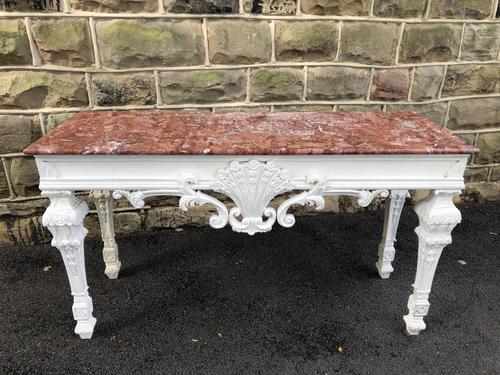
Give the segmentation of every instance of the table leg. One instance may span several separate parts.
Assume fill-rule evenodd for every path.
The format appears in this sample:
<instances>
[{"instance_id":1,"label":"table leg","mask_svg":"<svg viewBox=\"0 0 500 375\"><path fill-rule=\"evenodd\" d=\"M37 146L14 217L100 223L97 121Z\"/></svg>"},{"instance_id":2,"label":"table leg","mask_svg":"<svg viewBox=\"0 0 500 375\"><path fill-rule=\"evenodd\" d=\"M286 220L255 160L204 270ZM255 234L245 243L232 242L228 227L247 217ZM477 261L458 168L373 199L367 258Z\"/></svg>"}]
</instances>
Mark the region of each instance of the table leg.
<instances>
[{"instance_id":1,"label":"table leg","mask_svg":"<svg viewBox=\"0 0 500 375\"><path fill-rule=\"evenodd\" d=\"M72 192L68 191L44 191L42 194L49 197L50 204L43 216L43 225L47 227L53 236L52 243L54 247L58 248L62 256L68 277L72 294L74 300L72 309L74 318L77 322L75 329L75 333L79 335L82 339L87 339L91 338L96 321L92 314L93 310L92 300L88 293L88 288L85 269L84 250L84 241L87 231L83 225L83 220L88 211L87 204L74 196Z\"/></svg>"},{"instance_id":2,"label":"table leg","mask_svg":"<svg viewBox=\"0 0 500 375\"><path fill-rule=\"evenodd\" d=\"M443 248L452 242L451 233L453 229L461 220L461 216L460 211L453 205L453 196L459 194L461 191L453 191L433 190L427 198L416 204L415 209L419 219L419 225L415 230L419 240L418 251L418 261L415 281L413 285L413 292L410 296L408 302L409 314L404 316L407 333L411 335L417 335L426 328L424 318L427 314L430 306L428 299L437 265Z\"/></svg>"},{"instance_id":3,"label":"table leg","mask_svg":"<svg viewBox=\"0 0 500 375\"><path fill-rule=\"evenodd\" d=\"M396 235L402 209L404 205L405 199L408 195L408 190L392 190L389 197L385 200L385 212L383 234L382 240L379 245L378 254L378 260L376 264L377 269L381 278L387 279L394 270L391 263L394 259L395 253L394 243L396 240Z\"/></svg>"},{"instance_id":4,"label":"table leg","mask_svg":"<svg viewBox=\"0 0 500 375\"><path fill-rule=\"evenodd\" d=\"M117 279L121 265L118 254L118 247L114 237L115 237L113 218L113 198L111 192L107 191L92 191L91 195L94 199L96 208L98 215L100 224L102 239L104 245L103 250L103 257L105 264L105 274L111 279Z\"/></svg>"}]
</instances>

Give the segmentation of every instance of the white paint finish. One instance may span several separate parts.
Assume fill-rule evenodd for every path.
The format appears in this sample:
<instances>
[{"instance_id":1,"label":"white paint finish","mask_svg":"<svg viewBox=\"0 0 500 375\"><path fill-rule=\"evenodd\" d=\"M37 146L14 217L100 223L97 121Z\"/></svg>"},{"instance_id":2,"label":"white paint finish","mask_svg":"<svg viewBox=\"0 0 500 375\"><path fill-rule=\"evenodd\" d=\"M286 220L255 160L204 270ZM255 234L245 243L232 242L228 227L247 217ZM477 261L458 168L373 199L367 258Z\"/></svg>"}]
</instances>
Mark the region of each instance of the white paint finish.
<instances>
[{"instance_id":1,"label":"white paint finish","mask_svg":"<svg viewBox=\"0 0 500 375\"><path fill-rule=\"evenodd\" d=\"M460 211L453 205L453 196L460 193L460 191L446 191L436 190L431 192L427 198L416 205L415 210L419 218L419 225L415 230L419 240L417 269L415 281L413 285L413 292L408 301L408 305L409 313L404 316L407 333L411 335L417 335L427 327L423 319L428 313L430 305L428 299L437 265L443 249L452 242L451 233L454 227L461 222L461 216Z\"/></svg>"},{"instance_id":2,"label":"white paint finish","mask_svg":"<svg viewBox=\"0 0 500 375\"><path fill-rule=\"evenodd\" d=\"M387 279L394 270L391 263L394 259L395 253L394 243L396 240L396 235L402 209L404 205L405 198L410 196L407 190L392 190L389 197L385 202L385 209L383 235L382 241L379 246L378 259L376 266L381 278Z\"/></svg>"},{"instance_id":3,"label":"white paint finish","mask_svg":"<svg viewBox=\"0 0 500 375\"><path fill-rule=\"evenodd\" d=\"M86 232L81 224L88 208L70 193L76 190L106 190L98 199L98 211L101 221L104 242L109 244L110 263L119 264L112 226L110 191L115 190L113 198L124 196L136 207L143 207L146 196L169 195L180 197L179 207L185 211L192 205L211 204L218 210L208 221L213 228L222 228L229 222L233 230L252 234L271 230L275 221L286 227L291 227L296 219L287 211L293 204L312 205L319 209L324 207L324 195L349 195L357 197L359 205L366 206L377 196L386 197L391 193L377 267L383 278L392 272L393 246L404 196L409 189L433 189L430 197L418 204L416 209L421 224L416 230L420 241L417 274L414 290L408 304L410 312L405 317L408 333L416 334L426 327L422 319L427 313L428 297L439 254L451 240L450 232L460 219L451 197L463 187L463 175L468 155L444 155L323 155L219 156L211 155L201 156L177 155L173 156L121 155L49 155L35 156L41 177L40 187L52 200L44 216L44 223L54 235L53 244L62 251L75 301L74 315L77 322L77 331L83 339L91 336L95 320L92 314L92 303L87 291L83 253L83 239ZM237 206L229 211L222 202L202 191L220 191L232 198ZM286 200L275 210L269 207L270 201L279 194L296 190L301 191Z\"/></svg>"},{"instance_id":4,"label":"white paint finish","mask_svg":"<svg viewBox=\"0 0 500 375\"><path fill-rule=\"evenodd\" d=\"M92 191L89 196L94 199L94 200L99 219L102 238L104 246L103 247L103 257L105 264L105 274L111 279L117 279L121 265L118 254L118 247L114 237L115 237L113 218L113 197L109 191Z\"/></svg>"},{"instance_id":5,"label":"white paint finish","mask_svg":"<svg viewBox=\"0 0 500 375\"><path fill-rule=\"evenodd\" d=\"M324 177L328 184L337 188L362 189L458 189L464 188L463 175L468 155L303 155L289 156L285 155L267 156L252 155L246 156L228 156L154 155L42 155L36 157L40 175L40 189L111 190L119 189L130 190L168 188L176 185L180 175L190 174L197 177L197 184L192 187L198 190L208 190L216 178L217 170L226 168L231 161L247 161L253 159L264 161L272 161L281 168L286 170L292 181L297 185L302 184L304 189L312 187L306 183L307 176L313 173Z\"/></svg>"},{"instance_id":6,"label":"white paint finish","mask_svg":"<svg viewBox=\"0 0 500 375\"><path fill-rule=\"evenodd\" d=\"M45 212L42 219L43 225L49 229L53 236L51 244L58 249L61 253L67 273L74 301L72 310L74 318L77 322L75 329L75 333L79 335L82 339L87 339L91 338L96 321L92 314L93 310L92 300L89 295L85 269L84 252L84 241L87 231L83 225L83 220L88 211L87 204L77 198L69 191L43 191L42 194L49 197L50 201L50 205Z\"/></svg>"}]
</instances>

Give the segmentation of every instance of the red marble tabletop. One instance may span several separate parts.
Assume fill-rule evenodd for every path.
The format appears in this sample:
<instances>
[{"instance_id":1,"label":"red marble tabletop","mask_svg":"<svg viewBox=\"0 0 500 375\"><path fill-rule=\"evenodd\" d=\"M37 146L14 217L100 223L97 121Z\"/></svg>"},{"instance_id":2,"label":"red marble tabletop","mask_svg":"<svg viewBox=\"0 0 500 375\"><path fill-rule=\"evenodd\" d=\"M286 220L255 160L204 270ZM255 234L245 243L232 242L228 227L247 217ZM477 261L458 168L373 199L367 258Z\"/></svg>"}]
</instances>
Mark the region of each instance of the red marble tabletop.
<instances>
[{"instance_id":1,"label":"red marble tabletop","mask_svg":"<svg viewBox=\"0 0 500 375\"><path fill-rule=\"evenodd\" d=\"M442 127L414 113L249 113L156 112L104 112L95 111L79 113L24 150L26 154L183 154L193 155L208 154L222 155L319 154L419 154L474 153L478 150Z\"/></svg>"}]
</instances>

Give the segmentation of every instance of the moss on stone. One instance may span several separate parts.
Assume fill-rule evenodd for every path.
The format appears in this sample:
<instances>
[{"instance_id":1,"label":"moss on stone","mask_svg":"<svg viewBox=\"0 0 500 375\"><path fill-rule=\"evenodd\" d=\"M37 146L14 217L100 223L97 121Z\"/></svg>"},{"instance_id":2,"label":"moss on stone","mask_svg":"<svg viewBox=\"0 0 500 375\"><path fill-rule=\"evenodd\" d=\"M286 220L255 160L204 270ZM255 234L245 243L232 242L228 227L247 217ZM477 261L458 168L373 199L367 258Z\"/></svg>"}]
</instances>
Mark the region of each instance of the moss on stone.
<instances>
[{"instance_id":1,"label":"moss on stone","mask_svg":"<svg viewBox=\"0 0 500 375\"><path fill-rule=\"evenodd\" d=\"M6 65L27 64L31 63L31 55L27 33L21 20L9 20L3 19L0 23L0 65Z\"/></svg>"}]
</instances>

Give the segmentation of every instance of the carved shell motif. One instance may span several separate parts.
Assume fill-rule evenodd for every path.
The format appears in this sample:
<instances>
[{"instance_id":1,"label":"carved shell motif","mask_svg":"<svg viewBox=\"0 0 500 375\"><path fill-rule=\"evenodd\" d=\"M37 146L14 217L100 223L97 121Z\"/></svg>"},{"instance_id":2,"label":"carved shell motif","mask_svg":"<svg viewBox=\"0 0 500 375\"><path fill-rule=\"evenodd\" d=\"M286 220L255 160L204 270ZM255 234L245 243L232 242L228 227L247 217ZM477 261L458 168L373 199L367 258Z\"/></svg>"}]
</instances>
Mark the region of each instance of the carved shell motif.
<instances>
[{"instance_id":1,"label":"carved shell motif","mask_svg":"<svg viewBox=\"0 0 500 375\"><path fill-rule=\"evenodd\" d=\"M231 162L228 168L219 170L217 174L217 181L213 184L212 189L217 192L223 193L228 196L235 202L236 206L229 211L229 221L234 231L247 233L252 235L258 232L265 232L270 231L276 219L276 210L268 206L269 202L276 196L291 190L293 188L288 175L285 171L279 168L271 161L266 163L255 160L251 160L247 162L239 162L235 161Z\"/></svg>"}]
</instances>

